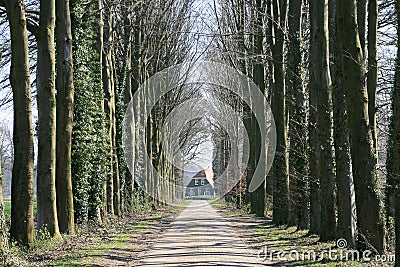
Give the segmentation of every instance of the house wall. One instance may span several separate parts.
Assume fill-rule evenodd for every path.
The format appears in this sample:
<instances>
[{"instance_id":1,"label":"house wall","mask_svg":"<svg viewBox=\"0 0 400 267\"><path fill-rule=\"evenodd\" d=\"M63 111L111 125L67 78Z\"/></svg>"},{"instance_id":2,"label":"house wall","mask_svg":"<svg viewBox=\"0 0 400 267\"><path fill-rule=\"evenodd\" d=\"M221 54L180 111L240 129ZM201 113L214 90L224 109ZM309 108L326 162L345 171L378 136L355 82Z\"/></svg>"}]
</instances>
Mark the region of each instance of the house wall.
<instances>
[{"instance_id":1,"label":"house wall","mask_svg":"<svg viewBox=\"0 0 400 267\"><path fill-rule=\"evenodd\" d=\"M202 197L209 198L214 197L215 194L214 189L211 184L210 184L206 178L199 177L197 178L193 178L187 186L185 192L185 198ZM197 179L197 184L196 182Z\"/></svg>"}]
</instances>

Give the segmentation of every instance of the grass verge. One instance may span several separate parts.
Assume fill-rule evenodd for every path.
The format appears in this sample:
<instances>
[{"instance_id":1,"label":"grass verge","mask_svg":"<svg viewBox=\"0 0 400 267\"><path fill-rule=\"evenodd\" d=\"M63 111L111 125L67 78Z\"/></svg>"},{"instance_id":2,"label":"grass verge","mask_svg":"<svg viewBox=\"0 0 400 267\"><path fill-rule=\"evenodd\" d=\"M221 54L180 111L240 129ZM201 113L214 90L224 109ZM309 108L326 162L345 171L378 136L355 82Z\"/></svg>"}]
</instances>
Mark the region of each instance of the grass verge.
<instances>
[{"instance_id":1,"label":"grass verge","mask_svg":"<svg viewBox=\"0 0 400 267\"><path fill-rule=\"evenodd\" d=\"M319 237L316 235L308 235L308 230L299 230L295 227L277 226L273 224L269 218L259 219L257 224L247 229L247 233L241 232L240 234L244 236L254 236L258 239L257 244L258 256L263 259L271 265L282 266L351 266L357 267L362 266L393 266L393 262L394 258L392 252L385 255L377 256L369 255L370 261L364 260L362 252L358 252L346 249L339 249L335 242L319 242ZM227 205L222 201L211 201L210 203L227 217L241 217L241 219L249 218L249 221L254 219L254 216L237 209L231 205Z\"/></svg>"},{"instance_id":2,"label":"grass verge","mask_svg":"<svg viewBox=\"0 0 400 267\"><path fill-rule=\"evenodd\" d=\"M83 228L78 226L76 236L64 236L62 240L51 240L46 233L39 233L34 245L29 249L23 249L13 245L4 257L8 259L7 264L4 263L0 265L13 267L16 266L36 267L41 266L75 266L79 267L88 266L115 266L113 262L126 260L126 264L138 259L139 255L162 230L164 226L169 224L174 218L189 202L185 202L174 206L166 206L150 212L144 212L122 218L112 218L107 226L95 225L90 225ZM126 254L126 258L122 258L122 254Z\"/></svg>"}]
</instances>

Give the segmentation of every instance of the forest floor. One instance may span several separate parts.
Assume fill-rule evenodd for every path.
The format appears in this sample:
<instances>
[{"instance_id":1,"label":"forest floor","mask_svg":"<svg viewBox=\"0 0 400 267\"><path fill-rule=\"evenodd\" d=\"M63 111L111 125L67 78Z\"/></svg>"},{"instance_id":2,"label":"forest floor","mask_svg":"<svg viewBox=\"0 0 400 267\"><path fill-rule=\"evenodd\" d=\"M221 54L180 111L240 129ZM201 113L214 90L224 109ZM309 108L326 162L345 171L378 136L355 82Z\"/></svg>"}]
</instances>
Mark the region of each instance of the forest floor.
<instances>
[{"instance_id":1,"label":"forest floor","mask_svg":"<svg viewBox=\"0 0 400 267\"><path fill-rule=\"evenodd\" d=\"M352 251L345 249L338 250L336 242L318 242L318 236L308 235L306 231L297 231L295 227L283 227L272 225L270 218L257 218L222 202L218 201L211 202L194 200L190 204L186 203L175 207L165 207L149 213L143 213L132 218L125 218L114 221L111 228L97 228L93 231L85 231L60 243L38 244L37 249L27 255L27 264L20 264L15 266L75 266L79 267L98 266L138 266L142 267L183 266L239 266L243 267L268 266L393 266L390 260L384 261L347 260L340 257ZM313 259L300 259L303 252L312 251L317 256ZM333 251L337 259L333 259L329 256L328 251Z\"/></svg>"}]
</instances>

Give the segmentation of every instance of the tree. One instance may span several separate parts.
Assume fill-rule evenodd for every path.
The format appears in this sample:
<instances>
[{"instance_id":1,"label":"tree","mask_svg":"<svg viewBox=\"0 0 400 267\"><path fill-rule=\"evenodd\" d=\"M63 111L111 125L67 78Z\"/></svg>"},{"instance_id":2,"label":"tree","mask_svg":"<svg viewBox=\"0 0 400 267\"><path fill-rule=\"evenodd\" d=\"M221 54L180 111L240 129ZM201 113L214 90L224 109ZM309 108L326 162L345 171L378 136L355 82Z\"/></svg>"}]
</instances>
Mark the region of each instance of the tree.
<instances>
[{"instance_id":1,"label":"tree","mask_svg":"<svg viewBox=\"0 0 400 267\"><path fill-rule=\"evenodd\" d=\"M31 101L30 75L29 70L28 39L26 26L25 7L24 2L20 0L6 0L5 4L10 27L11 37L11 62L10 81L13 92L14 122L13 132L14 148L14 161L12 175L12 186L11 199L12 203L11 214L11 226L10 231L11 239L16 241L23 245L31 245L34 240L33 196L34 164L34 154Z\"/></svg>"},{"instance_id":2,"label":"tree","mask_svg":"<svg viewBox=\"0 0 400 267\"><path fill-rule=\"evenodd\" d=\"M57 55L57 75L56 79L57 97L57 115L56 135L57 139L56 150L56 182L57 212L60 232L74 234L75 230L74 221L74 213L72 183L71 162L72 128L73 126L73 111L74 95L73 72L72 45L71 22L69 0L56 0L56 7Z\"/></svg>"},{"instance_id":3,"label":"tree","mask_svg":"<svg viewBox=\"0 0 400 267\"><path fill-rule=\"evenodd\" d=\"M7 232L6 234L7 224L4 215L4 206L2 190L3 188L3 183L2 164L2 157L0 154L0 251L3 251L7 246Z\"/></svg>"},{"instance_id":4,"label":"tree","mask_svg":"<svg viewBox=\"0 0 400 267\"><path fill-rule=\"evenodd\" d=\"M47 1L42 0L40 3L40 15L39 31L37 36L38 48L37 82L38 94L37 98L38 104L38 155L37 178L37 205L38 229L47 229L51 235L56 237L60 235L59 231L57 214L55 181L56 169L56 110L55 87L55 52L54 39L55 17L55 0Z\"/></svg>"},{"instance_id":5,"label":"tree","mask_svg":"<svg viewBox=\"0 0 400 267\"><path fill-rule=\"evenodd\" d=\"M122 148L123 137L122 135L124 119L127 107L134 93L133 72L132 64L133 50L133 31L132 5L128 5L126 9L122 11L122 15L123 27L120 27L118 33L124 38L117 50L120 50L123 58L123 65L121 64L119 69L117 64L117 70L119 81L118 87L119 91L116 96L117 147L117 151L119 167L119 175L120 179L125 181L121 195L121 200L123 200L123 207L122 212L128 214L134 212L134 208L135 194L134 196L135 187L134 176L129 171L128 166L134 166L135 158L135 121L133 116L130 116L125 125L131 125L127 130L127 139L131 141L128 147ZM130 162L125 162L124 151L129 151ZM133 107L131 107L131 112L133 115Z\"/></svg>"},{"instance_id":6,"label":"tree","mask_svg":"<svg viewBox=\"0 0 400 267\"><path fill-rule=\"evenodd\" d=\"M263 20L264 12L263 1L258 0L256 1L255 12L255 21L254 46L254 52L257 57L253 67L253 81L264 94L267 94L265 83L265 76L264 59L263 55L264 51L263 46L263 32L264 18ZM251 149L250 161L251 172L254 173L256 166L266 159L260 159L261 135L257 127L265 127L262 125L257 126L256 119L252 120L253 127L251 136L253 140L250 140L253 149ZM253 192L251 194L251 211L258 216L265 216L265 203L266 205L265 194L266 186L264 177L264 182Z\"/></svg>"},{"instance_id":7,"label":"tree","mask_svg":"<svg viewBox=\"0 0 400 267\"><path fill-rule=\"evenodd\" d=\"M102 202L103 196L103 184L106 180L106 176L109 171L108 156L109 146L107 142L106 125L106 118L104 110L104 97L102 85L102 63L101 59L102 45L102 26L103 22L100 10L102 10L102 0L94 1L82 8L83 1L78 0L72 0L71 5L72 37L74 36L73 50L74 74L74 85L76 89L74 95L74 130L72 134L72 181L74 192L74 206L76 221L85 224L90 220L97 222L105 222L108 212L103 210Z\"/></svg>"},{"instance_id":8,"label":"tree","mask_svg":"<svg viewBox=\"0 0 400 267\"><path fill-rule=\"evenodd\" d=\"M277 140L275 157L273 165L274 184L273 207L273 222L277 224L286 224L288 219L288 146L287 139L288 133L286 107L285 63L285 35L287 16L288 0L280 0L272 2L274 33L271 46L273 61L274 59L274 75L272 87L271 108L276 124L276 140Z\"/></svg>"},{"instance_id":9,"label":"tree","mask_svg":"<svg viewBox=\"0 0 400 267\"><path fill-rule=\"evenodd\" d=\"M118 163L116 137L117 132L116 125L116 100L117 96L116 94L114 57L114 37L115 33L114 24L114 5L105 1L106 4L103 12L104 30L103 39L104 37L102 56L102 72L104 94L106 98L104 106L107 117L108 139L110 150L109 154L110 172L108 175L108 186L107 193L109 214L120 216L121 214L120 201L121 203L120 190L119 167Z\"/></svg>"},{"instance_id":10,"label":"tree","mask_svg":"<svg viewBox=\"0 0 400 267\"><path fill-rule=\"evenodd\" d=\"M288 28L290 38L288 52L288 69L287 73L288 79L288 87L289 131L290 146L289 151L289 162L290 172L289 179L290 183L289 187L290 191L290 202L292 206L293 213L289 215L289 224L297 225L299 229L307 229L309 224L309 215L307 207L308 199L307 170L307 151L308 147L307 142L306 100L302 77L302 62L303 58L302 47L302 30L303 0L297 0L289 3Z\"/></svg>"},{"instance_id":11,"label":"tree","mask_svg":"<svg viewBox=\"0 0 400 267\"><path fill-rule=\"evenodd\" d=\"M332 62L331 66L332 82L333 80L332 89L333 115L334 123L333 129L335 153L336 178L337 196L337 222L338 226L337 237L346 239L349 247L354 248L356 239L355 214L354 184L350 166L351 159L350 155L347 116L347 109L345 97L345 93L343 90L341 65L338 58L339 53L337 44L336 23L336 1L329 1L329 7L330 43Z\"/></svg>"},{"instance_id":12,"label":"tree","mask_svg":"<svg viewBox=\"0 0 400 267\"><path fill-rule=\"evenodd\" d=\"M392 120L393 130L392 142L393 150L393 161L397 163L397 164L393 164L393 171L392 176L394 181L395 189L395 224L396 246L395 257L396 259L395 266L398 267L400 266L400 185L400 164L397 162L400 162L400 48L400 0L396 0L395 5L396 9L397 21L397 36L398 34L397 43L397 58L395 72L395 85L393 89L393 116Z\"/></svg>"},{"instance_id":13,"label":"tree","mask_svg":"<svg viewBox=\"0 0 400 267\"><path fill-rule=\"evenodd\" d=\"M365 57L366 47L366 28L367 8L367 0L356 0L357 20L359 39L360 37L360 44L362 49L362 53Z\"/></svg>"},{"instance_id":14,"label":"tree","mask_svg":"<svg viewBox=\"0 0 400 267\"><path fill-rule=\"evenodd\" d=\"M378 63L377 42L378 20L378 0L368 0L368 32L367 36L368 42L368 65L367 80L368 104L368 110L371 132L374 144L374 148L376 156L376 159L378 159L378 143L377 136L376 113L376 97L377 93L378 73Z\"/></svg>"},{"instance_id":15,"label":"tree","mask_svg":"<svg viewBox=\"0 0 400 267\"><path fill-rule=\"evenodd\" d=\"M309 137L308 141L309 149L309 190L310 212L310 223L309 234L319 234L321 229L321 218L320 183L319 179L320 175L319 170L319 143L317 129L317 91L311 88L311 83L309 82L307 86L307 89L309 93L309 112L308 133ZM310 81L314 80L314 73L312 64L309 64L309 68L308 72Z\"/></svg>"},{"instance_id":16,"label":"tree","mask_svg":"<svg viewBox=\"0 0 400 267\"><path fill-rule=\"evenodd\" d=\"M350 143L350 147L352 162L355 187L357 211L357 222L359 237L358 241L360 245L365 246L370 245L379 252L384 251L384 224L382 216L381 201L379 194L378 179L376 168L376 161L372 134L369 122L368 103L368 93L365 84L365 60L358 30L357 15L357 6L355 0L337 0L337 24L338 34L339 56L342 67L343 79L343 87L346 95L346 99L348 110L348 120Z\"/></svg>"},{"instance_id":17,"label":"tree","mask_svg":"<svg viewBox=\"0 0 400 267\"><path fill-rule=\"evenodd\" d=\"M321 216L320 241L333 240L336 236L335 199L334 191L335 187L334 166L332 144L332 108L331 95L332 85L329 66L329 41L328 18L328 0L311 0L310 5L311 31L310 58L311 69L313 73L311 81L310 90L315 90L317 95L317 122L318 146L319 162L318 160L321 199Z\"/></svg>"},{"instance_id":18,"label":"tree","mask_svg":"<svg viewBox=\"0 0 400 267\"><path fill-rule=\"evenodd\" d=\"M309 95L309 124L308 128L309 140L308 142L309 146L309 189L310 211L310 225L309 234L319 234L321 229L321 207L320 184L319 179L320 175L319 170L319 156L317 128L317 94L316 90L311 90L311 84L308 85ZM311 66L309 66L310 70L310 80L314 79L313 73L311 70Z\"/></svg>"}]
</instances>

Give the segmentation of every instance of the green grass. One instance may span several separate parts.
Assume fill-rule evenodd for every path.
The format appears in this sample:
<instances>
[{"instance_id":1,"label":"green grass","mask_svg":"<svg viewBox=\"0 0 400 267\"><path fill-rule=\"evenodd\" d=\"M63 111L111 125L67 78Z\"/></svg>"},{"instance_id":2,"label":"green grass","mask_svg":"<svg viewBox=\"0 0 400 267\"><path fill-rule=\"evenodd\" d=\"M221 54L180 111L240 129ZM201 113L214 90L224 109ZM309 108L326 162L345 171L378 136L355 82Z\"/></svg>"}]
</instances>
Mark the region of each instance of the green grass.
<instances>
[{"instance_id":1,"label":"green grass","mask_svg":"<svg viewBox=\"0 0 400 267\"><path fill-rule=\"evenodd\" d=\"M3 199L4 207L4 213L6 218L11 218L11 198L9 197ZM37 203L38 202L34 201L34 214L36 214L37 210Z\"/></svg>"},{"instance_id":2,"label":"green grass","mask_svg":"<svg viewBox=\"0 0 400 267\"><path fill-rule=\"evenodd\" d=\"M92 264L86 264L74 263L70 262L66 262L64 263L60 263L56 265L47 265L45 266L50 266L67 267L90 267L94 265Z\"/></svg>"},{"instance_id":3,"label":"green grass","mask_svg":"<svg viewBox=\"0 0 400 267\"><path fill-rule=\"evenodd\" d=\"M299 253L310 250L315 252L318 258L323 251L336 250L339 252L333 254L340 258L340 253L336 246L335 242L318 242L319 237L315 235L307 235L307 230L297 231L295 227L276 226L269 222L268 223L257 227L256 231L257 235L263 239L269 250L280 251L285 251L288 256L285 256L283 261L285 266L356 266L386 266L381 263L377 264L372 262L352 261L341 260L334 261L330 260L325 252L323 260L317 260L293 261L288 254L293 250L297 251ZM347 252L345 248L343 252L345 256ZM276 262L279 259L273 258Z\"/></svg>"},{"instance_id":4,"label":"green grass","mask_svg":"<svg viewBox=\"0 0 400 267\"><path fill-rule=\"evenodd\" d=\"M189 204L191 203L191 200L188 200L187 199L183 200L183 201L179 203L173 204L172 212L178 212L188 205Z\"/></svg>"},{"instance_id":5,"label":"green grass","mask_svg":"<svg viewBox=\"0 0 400 267\"><path fill-rule=\"evenodd\" d=\"M11 216L11 201L5 200L3 201L4 205L4 213L6 218L12 217Z\"/></svg>"},{"instance_id":6,"label":"green grass","mask_svg":"<svg viewBox=\"0 0 400 267\"><path fill-rule=\"evenodd\" d=\"M157 217L146 221L130 224L108 230L111 233L106 237L102 235L89 239L87 243L75 251L72 251L70 255L62 257L54 262L43 265L41 266L55 266L59 267L64 266L91 266L94 264L89 262L96 257L100 257L108 251L113 249L129 247L130 250L138 247L138 244L132 238L132 236L148 229L153 225L157 223Z\"/></svg>"},{"instance_id":7,"label":"green grass","mask_svg":"<svg viewBox=\"0 0 400 267\"><path fill-rule=\"evenodd\" d=\"M209 200L209 203L214 207L218 209L224 210L224 215L230 217L237 217L241 216L245 214L248 216L249 216L248 212L246 212L247 209L245 208L241 209L237 209L236 206L236 204L232 203L228 204L222 199L216 199L212 200Z\"/></svg>"},{"instance_id":8,"label":"green grass","mask_svg":"<svg viewBox=\"0 0 400 267\"><path fill-rule=\"evenodd\" d=\"M44 231L37 232L37 237L31 248L25 249L17 246L13 246L5 252L0 260L0 265L33 267L42 266L75 266L80 267L89 266L93 266L95 259L103 259L102 256L112 249L130 250L135 251L139 249L139 241L145 231L152 233L150 228L180 212L183 208L192 201L186 200L173 206L161 208L157 210L138 211L133 217L127 216L122 219L112 219L109 225L104 227L92 226L82 228L77 226L77 236L63 236L63 240L57 239L51 239L48 233ZM11 202L10 198L4 199L5 211L5 215L9 218L11 214ZM36 214L36 201L33 208Z\"/></svg>"},{"instance_id":9,"label":"green grass","mask_svg":"<svg viewBox=\"0 0 400 267\"><path fill-rule=\"evenodd\" d=\"M89 266L93 266L94 262L88 264L94 257L100 257L112 249L124 249L135 250L139 248L139 244L137 238L141 233L149 230L153 226L159 223L163 219L173 215L181 211L183 207L190 203L190 201L183 201L182 203L175 205L167 211L162 211L160 212L156 211L140 219L123 224L117 224L118 226L108 229L107 228L108 236L100 235L91 239L76 251L71 251L68 256L61 257L53 262L41 266L51 266L55 267L70 266L84 267Z\"/></svg>"},{"instance_id":10,"label":"green grass","mask_svg":"<svg viewBox=\"0 0 400 267\"><path fill-rule=\"evenodd\" d=\"M78 250L74 252L65 259L62 259L54 263L47 264L42 266L55 266L59 267L64 266L92 266L92 263L87 263L93 258L101 256L111 249L130 247L128 249L133 249L138 247L138 244L131 238L136 234L145 231L158 222L162 218L162 214L157 216L151 216L144 221L140 221L136 223L128 224L109 230L111 234L106 238L103 236L96 237L92 239L86 244Z\"/></svg>"},{"instance_id":11,"label":"green grass","mask_svg":"<svg viewBox=\"0 0 400 267\"><path fill-rule=\"evenodd\" d=\"M211 199L213 200L209 200L209 203L213 206L217 208L225 208L226 206L226 204L222 201L219 199Z\"/></svg>"},{"instance_id":12,"label":"green grass","mask_svg":"<svg viewBox=\"0 0 400 267\"><path fill-rule=\"evenodd\" d=\"M307 230L298 231L296 227L275 226L270 220L266 219L264 223L254 227L251 231L261 240L259 249L261 250L264 245L267 248L269 253L274 250L273 264L280 266L308 266L312 267L323 266L347 266L351 267L368 266L393 266L393 263L388 262L384 263L380 262L363 262L362 260L356 261L346 260L340 261L341 250L337 249L336 242L319 242L319 237L316 235L309 235ZM231 205L226 205L223 200L213 200L209 203L217 208L223 210L224 215L228 217L239 217L244 215L243 211L237 209ZM316 254L317 260L307 260L294 261L290 254L290 252L294 250L300 254L306 251L314 251ZM333 255L337 255L338 259L337 261L330 260L327 254L329 250L337 250L337 253L333 253ZM282 251L286 254L280 261L277 257L277 253ZM317 259L324 251L325 253L322 260ZM345 249L344 248L343 255L350 251ZM267 218L268 218L273 214L268 214ZM267 261L270 258L268 253ZM245 216L249 216L249 214L245 214Z\"/></svg>"}]
</instances>

